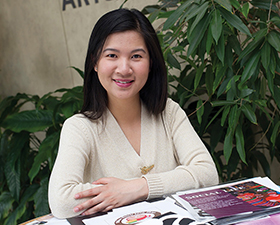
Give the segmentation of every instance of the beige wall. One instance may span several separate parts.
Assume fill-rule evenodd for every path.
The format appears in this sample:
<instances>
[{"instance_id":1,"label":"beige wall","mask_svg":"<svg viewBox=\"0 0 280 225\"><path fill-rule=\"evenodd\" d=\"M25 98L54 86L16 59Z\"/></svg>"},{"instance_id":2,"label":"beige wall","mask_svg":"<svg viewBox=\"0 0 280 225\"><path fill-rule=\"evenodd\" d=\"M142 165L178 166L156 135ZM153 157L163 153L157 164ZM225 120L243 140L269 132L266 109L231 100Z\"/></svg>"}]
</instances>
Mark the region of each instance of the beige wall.
<instances>
[{"instance_id":1,"label":"beige wall","mask_svg":"<svg viewBox=\"0 0 280 225\"><path fill-rule=\"evenodd\" d=\"M19 93L37 94L41 96L49 91L53 91L59 88L70 87L82 84L82 79L74 70L69 68L69 66L74 66L83 70L84 59L86 53L89 36L94 25L98 18L106 12L120 7L124 0L53 0L49 1L35 0L13 1L15 0L1 0L0 15L0 98ZM128 8L136 8L141 10L146 5L156 3L158 0L129 0L124 6ZM76 8L73 8L72 2L75 4ZM63 10L63 3L65 3L65 10Z\"/></svg>"},{"instance_id":2,"label":"beige wall","mask_svg":"<svg viewBox=\"0 0 280 225\"><path fill-rule=\"evenodd\" d=\"M0 99L9 95L14 95L19 92L24 93L42 95L51 91L61 88L71 87L82 84L82 79L74 70L69 68L69 66L74 66L83 70L83 65L90 33L97 19L107 11L118 8L123 2L123 0L98 0L98 4L96 0L73 0L77 8L73 8L71 4L67 4L63 12L63 2L72 2L69 0L26 0L22 1L10 0L1 0L0 17ZM142 9L145 5L157 3L157 0L128 0L124 7ZM274 162L272 169L272 179L280 185L279 168L279 163ZM79 1L81 2L81 7L78 6ZM85 5L87 1L90 5Z\"/></svg>"}]
</instances>

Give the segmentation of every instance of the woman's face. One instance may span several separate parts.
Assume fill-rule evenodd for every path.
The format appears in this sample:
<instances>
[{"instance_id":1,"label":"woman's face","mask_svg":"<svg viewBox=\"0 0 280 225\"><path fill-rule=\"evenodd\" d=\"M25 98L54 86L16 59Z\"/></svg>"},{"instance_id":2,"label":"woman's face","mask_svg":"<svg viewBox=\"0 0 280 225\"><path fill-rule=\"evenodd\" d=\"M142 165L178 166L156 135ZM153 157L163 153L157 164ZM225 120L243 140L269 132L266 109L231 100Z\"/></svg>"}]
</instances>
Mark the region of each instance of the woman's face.
<instances>
[{"instance_id":1,"label":"woman's face","mask_svg":"<svg viewBox=\"0 0 280 225\"><path fill-rule=\"evenodd\" d=\"M107 91L109 102L113 100L139 100L139 92L146 83L150 69L150 59L148 50L141 34L135 31L126 31L124 32L120 32L109 35L105 42L99 59L95 67L96 72L98 73L98 77L102 85Z\"/></svg>"}]
</instances>

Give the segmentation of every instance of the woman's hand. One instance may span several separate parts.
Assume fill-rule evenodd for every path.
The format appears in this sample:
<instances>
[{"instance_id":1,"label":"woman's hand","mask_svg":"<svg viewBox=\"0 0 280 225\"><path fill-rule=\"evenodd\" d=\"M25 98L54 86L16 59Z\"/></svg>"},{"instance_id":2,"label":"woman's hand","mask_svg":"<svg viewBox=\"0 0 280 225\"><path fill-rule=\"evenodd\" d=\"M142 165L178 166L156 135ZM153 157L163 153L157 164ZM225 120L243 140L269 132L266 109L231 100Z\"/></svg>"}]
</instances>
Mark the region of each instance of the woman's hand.
<instances>
[{"instance_id":1,"label":"woman's hand","mask_svg":"<svg viewBox=\"0 0 280 225\"><path fill-rule=\"evenodd\" d=\"M89 215L98 212L106 212L114 208L129 204L130 203L146 199L148 195L148 187L147 182L145 178L141 178L132 180L124 180L116 178L102 178L92 183L97 185L101 185L103 186L96 187L76 194L74 199L79 199L91 197L90 199L75 207L74 210L76 212L84 211L81 215Z\"/></svg>"}]
</instances>

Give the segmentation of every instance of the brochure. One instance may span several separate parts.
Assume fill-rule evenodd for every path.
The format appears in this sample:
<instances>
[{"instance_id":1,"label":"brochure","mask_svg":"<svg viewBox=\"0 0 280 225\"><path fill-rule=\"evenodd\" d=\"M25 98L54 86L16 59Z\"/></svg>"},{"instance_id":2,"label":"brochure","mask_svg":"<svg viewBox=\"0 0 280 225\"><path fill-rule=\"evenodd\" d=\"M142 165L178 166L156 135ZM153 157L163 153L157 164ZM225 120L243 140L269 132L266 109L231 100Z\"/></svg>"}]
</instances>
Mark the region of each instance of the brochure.
<instances>
[{"instance_id":1,"label":"brochure","mask_svg":"<svg viewBox=\"0 0 280 225\"><path fill-rule=\"evenodd\" d=\"M251 218L256 218L280 212L280 189L267 178L254 178L238 182L235 182L223 185L220 185L206 189L198 190L190 192L181 192L172 196L180 203L192 214L197 221L206 222L210 222L213 224L220 224L231 223L239 221L249 220Z\"/></svg>"}]
</instances>

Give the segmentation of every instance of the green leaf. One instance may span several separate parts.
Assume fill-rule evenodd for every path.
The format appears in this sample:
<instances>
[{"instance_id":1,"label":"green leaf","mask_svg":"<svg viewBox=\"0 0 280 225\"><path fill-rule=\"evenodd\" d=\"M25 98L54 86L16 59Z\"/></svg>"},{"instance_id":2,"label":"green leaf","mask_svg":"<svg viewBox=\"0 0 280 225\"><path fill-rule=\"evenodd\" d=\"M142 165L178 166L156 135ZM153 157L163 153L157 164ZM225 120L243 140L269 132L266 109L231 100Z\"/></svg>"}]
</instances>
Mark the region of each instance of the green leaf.
<instances>
[{"instance_id":1,"label":"green leaf","mask_svg":"<svg viewBox=\"0 0 280 225\"><path fill-rule=\"evenodd\" d=\"M12 210L12 205L14 201L14 199L11 195L10 193L5 191L6 192L2 192L0 196L0 221L4 218L6 218L11 210Z\"/></svg>"},{"instance_id":2,"label":"green leaf","mask_svg":"<svg viewBox=\"0 0 280 225\"><path fill-rule=\"evenodd\" d=\"M226 87L226 92L231 91L232 91L232 92L234 96L238 95L235 93L237 92L236 89L236 82L239 80L239 76L236 76L236 75L232 77L229 81Z\"/></svg>"},{"instance_id":3,"label":"green leaf","mask_svg":"<svg viewBox=\"0 0 280 225\"><path fill-rule=\"evenodd\" d=\"M255 114L252 108L249 104L243 104L241 107L241 109L244 114L250 122L257 125L257 119Z\"/></svg>"},{"instance_id":4,"label":"green leaf","mask_svg":"<svg viewBox=\"0 0 280 225\"><path fill-rule=\"evenodd\" d=\"M234 27L238 30L245 34L246 34L251 37L251 34L249 30L239 17L238 17L230 12L222 8L220 8L220 12L222 16L230 25Z\"/></svg>"},{"instance_id":5,"label":"green leaf","mask_svg":"<svg viewBox=\"0 0 280 225\"><path fill-rule=\"evenodd\" d=\"M205 66L205 63L202 63L196 71L196 73L194 83L194 91L196 90L200 82Z\"/></svg>"},{"instance_id":6,"label":"green leaf","mask_svg":"<svg viewBox=\"0 0 280 225\"><path fill-rule=\"evenodd\" d=\"M246 57L248 57L251 52L256 51L258 52L260 47L263 43L264 37L267 31L266 27L265 29L258 30L257 32L254 39L250 42L240 54L239 57L238 62L242 59Z\"/></svg>"},{"instance_id":7,"label":"green leaf","mask_svg":"<svg viewBox=\"0 0 280 225\"><path fill-rule=\"evenodd\" d=\"M257 54L253 55L252 56L248 61L246 64L246 65L241 77L241 85L245 83L245 82L251 78L251 77L256 71L260 58L261 55L259 51Z\"/></svg>"},{"instance_id":8,"label":"green leaf","mask_svg":"<svg viewBox=\"0 0 280 225\"><path fill-rule=\"evenodd\" d=\"M222 137L223 132L223 128L221 127L220 122L218 119L215 124L212 126L211 131L210 140L211 152L215 152L214 151L219 142Z\"/></svg>"},{"instance_id":9,"label":"green leaf","mask_svg":"<svg viewBox=\"0 0 280 225\"><path fill-rule=\"evenodd\" d=\"M200 20L196 27L194 28L193 32L189 34L188 40L190 44L188 49L187 56L188 57L194 52L201 41L209 24L210 20L211 13L207 15L201 20Z\"/></svg>"},{"instance_id":10,"label":"green leaf","mask_svg":"<svg viewBox=\"0 0 280 225\"><path fill-rule=\"evenodd\" d=\"M63 114L66 118L68 118L75 114L76 113L81 109L83 103L82 101L78 101L74 99L73 100L60 105L62 107L60 107Z\"/></svg>"},{"instance_id":11,"label":"green leaf","mask_svg":"<svg viewBox=\"0 0 280 225\"><path fill-rule=\"evenodd\" d=\"M267 91L267 86L265 77L263 77L265 76L261 77L260 81L261 81L259 93L261 97L261 99L264 99Z\"/></svg>"},{"instance_id":12,"label":"green leaf","mask_svg":"<svg viewBox=\"0 0 280 225\"><path fill-rule=\"evenodd\" d=\"M39 151L35 158L31 168L28 174L29 177L31 182L33 181L33 180L40 170L42 163L43 163L48 160L51 156L52 152L54 152L54 150L59 140L59 138L60 132L54 132L54 133L46 137L42 142L39 148Z\"/></svg>"},{"instance_id":13,"label":"green leaf","mask_svg":"<svg viewBox=\"0 0 280 225\"><path fill-rule=\"evenodd\" d=\"M214 107L221 106L234 105L237 103L234 101L226 101L220 100L222 101L215 101L211 102L212 106Z\"/></svg>"},{"instance_id":14,"label":"green leaf","mask_svg":"<svg viewBox=\"0 0 280 225\"><path fill-rule=\"evenodd\" d=\"M215 81L214 79L213 89L213 93L215 92L217 88L220 84L221 80L225 77L225 75L227 68L226 66L222 66L222 64L219 64L217 68L216 67Z\"/></svg>"},{"instance_id":15,"label":"green leaf","mask_svg":"<svg viewBox=\"0 0 280 225\"><path fill-rule=\"evenodd\" d=\"M231 78L229 77L225 79L221 82L220 88L219 86L217 93L216 91L217 95L217 97L219 97L227 91L226 88L227 88L227 84L229 83ZM228 100L234 100L232 99L225 99Z\"/></svg>"},{"instance_id":16,"label":"green leaf","mask_svg":"<svg viewBox=\"0 0 280 225\"><path fill-rule=\"evenodd\" d=\"M211 48L212 47L213 39L212 35L209 29L207 33L206 47L206 51L209 56Z\"/></svg>"},{"instance_id":17,"label":"green leaf","mask_svg":"<svg viewBox=\"0 0 280 225\"><path fill-rule=\"evenodd\" d=\"M222 31L222 34L218 42L218 45L215 45L216 53L222 64L223 65L224 65L225 53L225 44L224 35Z\"/></svg>"},{"instance_id":18,"label":"green leaf","mask_svg":"<svg viewBox=\"0 0 280 225\"><path fill-rule=\"evenodd\" d=\"M240 92L240 98L245 98L252 94L254 91L253 89L245 88L247 89L242 89Z\"/></svg>"},{"instance_id":19,"label":"green leaf","mask_svg":"<svg viewBox=\"0 0 280 225\"><path fill-rule=\"evenodd\" d=\"M210 125L211 125L213 121L215 121L218 116L223 110L224 107L223 107L221 108L220 108L218 112L212 117L210 121L207 125L204 130L206 131ZM208 115L207 116L208 118Z\"/></svg>"},{"instance_id":20,"label":"green leaf","mask_svg":"<svg viewBox=\"0 0 280 225\"><path fill-rule=\"evenodd\" d=\"M222 20L219 10L215 10L213 14L212 19L210 24L210 28L212 35L213 39L217 42L215 43L218 44L218 41L221 35L222 31Z\"/></svg>"},{"instance_id":21,"label":"green leaf","mask_svg":"<svg viewBox=\"0 0 280 225\"><path fill-rule=\"evenodd\" d=\"M35 209L34 213L36 217L42 216L48 214L50 210L49 211L48 196L48 177L47 177L43 179L42 179L40 183L40 187L36 193L34 197L35 205Z\"/></svg>"},{"instance_id":22,"label":"green leaf","mask_svg":"<svg viewBox=\"0 0 280 225\"><path fill-rule=\"evenodd\" d=\"M231 129L229 127L227 130L227 133L225 137L224 146L224 150L223 148L225 158L227 163L228 163L230 157L232 152L233 140L233 133Z\"/></svg>"},{"instance_id":23,"label":"green leaf","mask_svg":"<svg viewBox=\"0 0 280 225\"><path fill-rule=\"evenodd\" d=\"M273 96L275 96L274 89L274 76L275 78L274 73L273 75L269 69L266 74L267 82L268 80L268 85L269 89Z\"/></svg>"},{"instance_id":24,"label":"green leaf","mask_svg":"<svg viewBox=\"0 0 280 225\"><path fill-rule=\"evenodd\" d=\"M230 37L229 35L227 39L229 46L230 44L230 48L232 48L238 56L239 55L240 55L242 51L241 46L240 48L240 43L237 38L238 37L234 35L230 35Z\"/></svg>"},{"instance_id":25,"label":"green leaf","mask_svg":"<svg viewBox=\"0 0 280 225\"><path fill-rule=\"evenodd\" d=\"M192 5L196 7L192 8L191 7L183 17L185 20L186 21L187 21L196 16L196 15L200 15L203 14L202 16L204 15L208 7L208 2L203 3L205 4L199 5Z\"/></svg>"},{"instance_id":26,"label":"green leaf","mask_svg":"<svg viewBox=\"0 0 280 225\"><path fill-rule=\"evenodd\" d=\"M241 114L237 112L239 112L237 104L235 104L231 109L230 113L229 114L228 120L229 128L232 129L233 132L236 126L237 126L237 122L239 119L239 114Z\"/></svg>"},{"instance_id":27,"label":"green leaf","mask_svg":"<svg viewBox=\"0 0 280 225\"><path fill-rule=\"evenodd\" d=\"M236 128L235 136L236 138L236 148L239 155L242 161L246 164L247 164L246 161L246 157L244 145L244 138L241 125L239 123Z\"/></svg>"},{"instance_id":28,"label":"green leaf","mask_svg":"<svg viewBox=\"0 0 280 225\"><path fill-rule=\"evenodd\" d=\"M274 93L273 97L275 102L278 107L279 110L280 108L280 88L276 85L274 85Z\"/></svg>"},{"instance_id":29,"label":"green leaf","mask_svg":"<svg viewBox=\"0 0 280 225\"><path fill-rule=\"evenodd\" d=\"M34 132L41 131L47 128L48 127L52 126L52 120L53 112L48 110L32 110L28 111L23 111L9 116L3 121L3 125L2 126L7 129L9 129L15 132L19 132L25 130L25 131Z\"/></svg>"},{"instance_id":30,"label":"green leaf","mask_svg":"<svg viewBox=\"0 0 280 225\"><path fill-rule=\"evenodd\" d=\"M241 12L242 10L242 13L245 17L247 19L249 11L250 6L249 8L249 2L246 2L243 6Z\"/></svg>"},{"instance_id":31,"label":"green leaf","mask_svg":"<svg viewBox=\"0 0 280 225\"><path fill-rule=\"evenodd\" d=\"M280 35L279 33L275 31L271 31L267 36L267 39L271 46L273 46L276 50L276 51L280 52Z\"/></svg>"},{"instance_id":32,"label":"green leaf","mask_svg":"<svg viewBox=\"0 0 280 225\"><path fill-rule=\"evenodd\" d=\"M202 121L202 117L204 112L204 107L203 103L201 99L199 99L197 103L196 110L197 108L197 114L196 112L197 116L198 122L200 125Z\"/></svg>"},{"instance_id":33,"label":"green leaf","mask_svg":"<svg viewBox=\"0 0 280 225\"><path fill-rule=\"evenodd\" d=\"M70 67L72 68L78 72L78 73L81 77L82 78L84 79L84 72L78 68L73 66Z\"/></svg>"},{"instance_id":34,"label":"green leaf","mask_svg":"<svg viewBox=\"0 0 280 225\"><path fill-rule=\"evenodd\" d=\"M168 29L181 17L184 10L193 3L192 1L188 0L184 3L185 4L180 5L170 16L165 22L163 28L163 30L167 30Z\"/></svg>"},{"instance_id":35,"label":"green leaf","mask_svg":"<svg viewBox=\"0 0 280 225\"><path fill-rule=\"evenodd\" d=\"M152 23L153 23L159 15L161 11L161 8L152 7L153 9L153 10L148 17L148 18L151 24Z\"/></svg>"},{"instance_id":36,"label":"green leaf","mask_svg":"<svg viewBox=\"0 0 280 225\"><path fill-rule=\"evenodd\" d=\"M230 0L230 2L234 8L235 7L236 9L240 9L241 8L240 3L236 0Z\"/></svg>"},{"instance_id":37,"label":"green leaf","mask_svg":"<svg viewBox=\"0 0 280 225\"><path fill-rule=\"evenodd\" d=\"M19 159L13 164L10 162L14 160L11 157L5 164L5 176L7 180L8 187L11 193L11 194L17 202L19 201L20 191L21 188L20 183L20 177L21 173L20 168L20 161Z\"/></svg>"},{"instance_id":38,"label":"green leaf","mask_svg":"<svg viewBox=\"0 0 280 225\"><path fill-rule=\"evenodd\" d=\"M271 18L271 22L273 22L279 29L280 27L280 17L275 16Z\"/></svg>"},{"instance_id":39,"label":"green leaf","mask_svg":"<svg viewBox=\"0 0 280 225\"><path fill-rule=\"evenodd\" d=\"M255 1L254 0L249 2L251 3L251 4L256 7L263 9L269 10L271 9L275 11L279 11L279 10L273 3L271 6L271 1L257 1L259 0Z\"/></svg>"},{"instance_id":40,"label":"green leaf","mask_svg":"<svg viewBox=\"0 0 280 225\"><path fill-rule=\"evenodd\" d=\"M232 11L232 7L230 1L228 0L214 0L214 1L230 12Z\"/></svg>"},{"instance_id":41,"label":"green leaf","mask_svg":"<svg viewBox=\"0 0 280 225\"><path fill-rule=\"evenodd\" d=\"M255 153L254 151L254 156L257 158L261 165L266 176L270 177L271 175L270 166L266 158L265 154L261 153L263 152L257 151Z\"/></svg>"},{"instance_id":42,"label":"green leaf","mask_svg":"<svg viewBox=\"0 0 280 225\"><path fill-rule=\"evenodd\" d=\"M181 70L181 66L177 59L173 56L173 54L169 52L167 55L167 62L173 67L179 69L177 70Z\"/></svg>"},{"instance_id":43,"label":"green leaf","mask_svg":"<svg viewBox=\"0 0 280 225\"><path fill-rule=\"evenodd\" d=\"M280 121L278 121L273 128L272 134L270 140L273 145L273 147L275 147L276 139L277 138L279 133Z\"/></svg>"},{"instance_id":44,"label":"green leaf","mask_svg":"<svg viewBox=\"0 0 280 225\"><path fill-rule=\"evenodd\" d=\"M189 33L192 33L193 31L193 30L204 16L208 8L208 4L207 2L205 3L201 6L198 8L201 9L197 12L199 13L197 14L195 19L191 25L191 27Z\"/></svg>"},{"instance_id":45,"label":"green leaf","mask_svg":"<svg viewBox=\"0 0 280 225\"><path fill-rule=\"evenodd\" d=\"M121 4L119 8L121 8L119 9L123 8L124 4L129 0L124 0L122 4Z\"/></svg>"},{"instance_id":46,"label":"green leaf","mask_svg":"<svg viewBox=\"0 0 280 225\"><path fill-rule=\"evenodd\" d=\"M226 107L224 108L221 120L221 126L223 127L227 117L231 108L230 105L226 105L228 106L224 106Z\"/></svg>"},{"instance_id":47,"label":"green leaf","mask_svg":"<svg viewBox=\"0 0 280 225\"><path fill-rule=\"evenodd\" d=\"M209 96L211 96L213 93L213 87L214 75L212 69L211 65L210 67L209 65L206 70L205 77L205 82L207 91Z\"/></svg>"},{"instance_id":48,"label":"green leaf","mask_svg":"<svg viewBox=\"0 0 280 225\"><path fill-rule=\"evenodd\" d=\"M267 72L269 68L270 59L271 53L271 47L268 42L265 42L261 50L261 60L262 64L266 71Z\"/></svg>"},{"instance_id":49,"label":"green leaf","mask_svg":"<svg viewBox=\"0 0 280 225\"><path fill-rule=\"evenodd\" d=\"M19 204L17 208L10 214L8 218L5 222L4 225L10 225L14 224L14 225L18 224L17 221L23 215L26 210L26 207L29 200L31 200L31 199L37 190L39 186L38 184L32 184L34 185L30 185L24 192L21 199Z\"/></svg>"}]
</instances>

